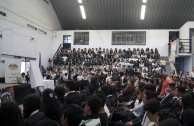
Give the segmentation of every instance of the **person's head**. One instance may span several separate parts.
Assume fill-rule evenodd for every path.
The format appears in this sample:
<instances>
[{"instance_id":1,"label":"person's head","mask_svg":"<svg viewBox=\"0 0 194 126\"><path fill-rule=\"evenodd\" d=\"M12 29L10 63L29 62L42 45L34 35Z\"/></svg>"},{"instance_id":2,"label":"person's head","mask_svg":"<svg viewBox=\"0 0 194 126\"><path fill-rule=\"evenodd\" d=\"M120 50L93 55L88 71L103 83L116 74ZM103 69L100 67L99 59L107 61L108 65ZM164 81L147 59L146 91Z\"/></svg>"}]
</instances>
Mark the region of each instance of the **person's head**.
<instances>
[{"instance_id":1,"label":"person's head","mask_svg":"<svg viewBox=\"0 0 194 126\"><path fill-rule=\"evenodd\" d=\"M66 93L70 91L76 90L76 83L73 81L66 81L65 84L65 91Z\"/></svg>"},{"instance_id":2,"label":"person's head","mask_svg":"<svg viewBox=\"0 0 194 126\"><path fill-rule=\"evenodd\" d=\"M171 83L167 84L167 85L165 89L165 93L167 94L173 91L175 86L175 84L174 83Z\"/></svg>"},{"instance_id":3,"label":"person's head","mask_svg":"<svg viewBox=\"0 0 194 126\"><path fill-rule=\"evenodd\" d=\"M147 113L147 115L150 121L152 122L157 121L157 120L159 116L158 117L158 112L159 112L161 108L160 103L157 99L153 98L153 99L148 100L146 104L144 105L144 109Z\"/></svg>"},{"instance_id":4,"label":"person's head","mask_svg":"<svg viewBox=\"0 0 194 126\"><path fill-rule=\"evenodd\" d=\"M25 75L24 71L22 74L21 72L21 76L24 77Z\"/></svg>"},{"instance_id":5,"label":"person's head","mask_svg":"<svg viewBox=\"0 0 194 126\"><path fill-rule=\"evenodd\" d=\"M63 115L61 124L63 125L61 126L79 126L79 123L80 125L82 118L83 120L83 111L81 107L77 105L73 104L69 105L65 108Z\"/></svg>"},{"instance_id":6,"label":"person's head","mask_svg":"<svg viewBox=\"0 0 194 126\"><path fill-rule=\"evenodd\" d=\"M92 115L97 116L101 106L101 99L99 97L95 96L92 96L88 98L84 109L84 113L87 115Z\"/></svg>"},{"instance_id":7,"label":"person's head","mask_svg":"<svg viewBox=\"0 0 194 126\"><path fill-rule=\"evenodd\" d=\"M167 118L169 119L166 119L161 122L160 122L158 126L181 126L181 125L178 120L171 118Z\"/></svg>"},{"instance_id":8,"label":"person's head","mask_svg":"<svg viewBox=\"0 0 194 126\"><path fill-rule=\"evenodd\" d=\"M57 97L57 99L62 100L64 100L65 90L63 86L56 86L54 90L55 93Z\"/></svg>"},{"instance_id":9,"label":"person's head","mask_svg":"<svg viewBox=\"0 0 194 126\"><path fill-rule=\"evenodd\" d=\"M170 113L169 110L165 109L162 109L162 110L158 112L159 117L158 122L160 122L168 118L170 118L177 119L176 115L174 113Z\"/></svg>"},{"instance_id":10,"label":"person's head","mask_svg":"<svg viewBox=\"0 0 194 126\"><path fill-rule=\"evenodd\" d=\"M3 126L25 126L21 111L18 105L15 103L11 101L1 104L0 111L0 125Z\"/></svg>"},{"instance_id":11,"label":"person's head","mask_svg":"<svg viewBox=\"0 0 194 126\"><path fill-rule=\"evenodd\" d=\"M157 96L155 92L150 90L146 90L148 91L144 91L143 97L143 101L145 105L149 99L156 98Z\"/></svg>"},{"instance_id":12,"label":"person's head","mask_svg":"<svg viewBox=\"0 0 194 126\"><path fill-rule=\"evenodd\" d=\"M43 96L41 106L41 111L43 111L46 117L48 117L56 121L59 121L60 120L62 116L61 107L59 103L53 90L48 88L49 89L45 89L43 92Z\"/></svg>"},{"instance_id":13,"label":"person's head","mask_svg":"<svg viewBox=\"0 0 194 126\"><path fill-rule=\"evenodd\" d=\"M180 97L182 94L186 92L186 91L185 87L184 87L180 85L178 85L177 87L176 85L174 92L174 96Z\"/></svg>"},{"instance_id":14,"label":"person's head","mask_svg":"<svg viewBox=\"0 0 194 126\"><path fill-rule=\"evenodd\" d=\"M40 105L41 101L40 103L40 97L38 95L32 94L30 94L26 96L23 101L23 112L24 118L25 118L29 117L32 113L33 112L40 109Z\"/></svg>"},{"instance_id":15,"label":"person's head","mask_svg":"<svg viewBox=\"0 0 194 126\"><path fill-rule=\"evenodd\" d=\"M100 98L101 102L101 107L104 108L106 102L106 98L103 92L99 91L95 93L94 96L96 96Z\"/></svg>"},{"instance_id":16,"label":"person's head","mask_svg":"<svg viewBox=\"0 0 194 126\"><path fill-rule=\"evenodd\" d=\"M183 93L185 94L182 94L181 101L181 105L182 105L184 109L190 108L194 108L194 104L193 99L191 95L192 94L187 93Z\"/></svg>"},{"instance_id":17,"label":"person's head","mask_svg":"<svg viewBox=\"0 0 194 126\"><path fill-rule=\"evenodd\" d=\"M101 87L100 90L101 91L103 92L106 97L109 95L110 88L107 86L105 85Z\"/></svg>"}]
</instances>

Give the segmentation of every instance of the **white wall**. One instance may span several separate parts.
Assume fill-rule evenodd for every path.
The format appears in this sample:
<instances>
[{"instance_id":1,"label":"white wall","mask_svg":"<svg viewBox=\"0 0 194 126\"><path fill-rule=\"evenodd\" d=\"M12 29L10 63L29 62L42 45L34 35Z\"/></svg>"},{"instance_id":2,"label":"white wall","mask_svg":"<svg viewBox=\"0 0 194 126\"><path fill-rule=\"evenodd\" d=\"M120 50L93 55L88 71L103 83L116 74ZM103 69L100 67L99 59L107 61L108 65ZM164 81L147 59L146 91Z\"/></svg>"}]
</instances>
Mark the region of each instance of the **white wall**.
<instances>
[{"instance_id":1,"label":"white wall","mask_svg":"<svg viewBox=\"0 0 194 126\"><path fill-rule=\"evenodd\" d=\"M194 22L188 21L190 22L186 22L180 29L180 34L179 32L180 39L189 39L189 35L190 33L189 32L190 28L194 28Z\"/></svg>"},{"instance_id":2,"label":"white wall","mask_svg":"<svg viewBox=\"0 0 194 126\"><path fill-rule=\"evenodd\" d=\"M0 15L0 34L2 34L2 38L0 38L0 59L2 59L2 54L4 54L20 56L36 58L38 62L39 54L40 51L41 53L42 63L46 68L48 64L48 58L53 56L52 55L51 50L52 50L52 46L53 30L61 30L61 27L57 16L53 8L51 2L49 5L47 4L42 0L0 0L0 11L6 13L6 17ZM4 77L4 64L0 62L0 77ZM32 29L26 26L29 24L33 26L46 32L48 34L44 34L37 30ZM35 38L32 41L31 38Z\"/></svg>"},{"instance_id":3,"label":"white wall","mask_svg":"<svg viewBox=\"0 0 194 126\"><path fill-rule=\"evenodd\" d=\"M21 21L21 20L17 18L20 17L24 18L30 22L32 22L40 26L52 31L57 30L61 30L61 26L59 22L58 18L52 5L50 1L51 0L46 0L50 3L48 4L46 3L42 0L0 0L0 10L4 10L2 11L7 13L7 18L12 18L13 16L15 21L16 19L17 23L24 23L19 21ZM15 14L17 15L14 15Z\"/></svg>"},{"instance_id":4,"label":"white wall","mask_svg":"<svg viewBox=\"0 0 194 126\"><path fill-rule=\"evenodd\" d=\"M189 73L189 75L192 70L192 56L187 56L189 57L185 57L184 60L184 73L185 75L188 71Z\"/></svg>"},{"instance_id":5,"label":"white wall","mask_svg":"<svg viewBox=\"0 0 194 126\"><path fill-rule=\"evenodd\" d=\"M135 45L137 46L115 45L111 45L112 37L112 30L88 30L87 31L89 31L89 45L71 45L72 48L94 48L98 47L105 48L119 48L123 49L132 48L148 48L146 47L153 48L158 48L159 52L161 55L162 56L168 56L168 49L169 35L169 31L179 31L177 30L122 30L125 31L146 31L146 44L145 46L141 46ZM57 31L53 32L53 39L52 50L53 54L55 51L62 42L63 44L63 35L71 35L72 37L72 42L73 44L74 32L81 32L86 31L86 30L77 30L75 31ZM120 29L119 31L121 31Z\"/></svg>"}]
</instances>

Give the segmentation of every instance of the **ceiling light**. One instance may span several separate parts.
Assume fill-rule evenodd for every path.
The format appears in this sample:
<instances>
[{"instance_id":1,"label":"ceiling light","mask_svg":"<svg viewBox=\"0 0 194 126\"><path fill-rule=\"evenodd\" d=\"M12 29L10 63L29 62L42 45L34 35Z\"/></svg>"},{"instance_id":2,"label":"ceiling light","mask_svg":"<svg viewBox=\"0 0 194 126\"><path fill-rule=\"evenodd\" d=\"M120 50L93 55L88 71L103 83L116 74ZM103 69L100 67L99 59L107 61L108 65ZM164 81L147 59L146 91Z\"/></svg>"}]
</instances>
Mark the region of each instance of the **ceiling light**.
<instances>
[{"instance_id":1,"label":"ceiling light","mask_svg":"<svg viewBox=\"0 0 194 126\"><path fill-rule=\"evenodd\" d=\"M81 5L82 1L83 0L78 0L78 4L79 2Z\"/></svg>"},{"instance_id":2,"label":"ceiling light","mask_svg":"<svg viewBox=\"0 0 194 126\"><path fill-rule=\"evenodd\" d=\"M141 11L141 15L140 19L143 20L144 20L146 8L146 5L142 5Z\"/></svg>"},{"instance_id":3,"label":"ceiling light","mask_svg":"<svg viewBox=\"0 0 194 126\"><path fill-rule=\"evenodd\" d=\"M141 0L144 2L142 3L146 3L148 1L146 0Z\"/></svg>"},{"instance_id":4,"label":"ceiling light","mask_svg":"<svg viewBox=\"0 0 194 126\"><path fill-rule=\"evenodd\" d=\"M80 8L83 20L84 19L86 19L86 14L85 13L84 6L81 5Z\"/></svg>"}]
</instances>

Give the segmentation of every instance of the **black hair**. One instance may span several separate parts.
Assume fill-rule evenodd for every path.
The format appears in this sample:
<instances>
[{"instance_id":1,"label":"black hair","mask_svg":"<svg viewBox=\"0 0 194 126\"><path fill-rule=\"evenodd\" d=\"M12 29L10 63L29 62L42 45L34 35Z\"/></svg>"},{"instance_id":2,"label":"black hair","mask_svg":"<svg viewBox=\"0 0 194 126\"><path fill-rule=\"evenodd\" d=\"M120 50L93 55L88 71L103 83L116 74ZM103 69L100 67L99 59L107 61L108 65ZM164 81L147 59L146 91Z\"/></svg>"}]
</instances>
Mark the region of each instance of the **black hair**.
<instances>
[{"instance_id":1,"label":"black hair","mask_svg":"<svg viewBox=\"0 0 194 126\"><path fill-rule=\"evenodd\" d=\"M156 87L153 85L148 85L150 84L144 86L144 91L150 90L155 92L156 91Z\"/></svg>"},{"instance_id":2,"label":"black hair","mask_svg":"<svg viewBox=\"0 0 194 126\"><path fill-rule=\"evenodd\" d=\"M178 92L180 92L182 94L186 92L186 91L185 87L184 87L180 85L179 85L174 88L178 90Z\"/></svg>"},{"instance_id":3,"label":"black hair","mask_svg":"<svg viewBox=\"0 0 194 126\"><path fill-rule=\"evenodd\" d=\"M57 99L53 90L48 88L49 89L45 89L43 93L43 97L40 109L40 111L44 112L45 116L50 118L56 121L59 121L61 119L62 115L61 109L62 107Z\"/></svg>"},{"instance_id":4,"label":"black hair","mask_svg":"<svg viewBox=\"0 0 194 126\"><path fill-rule=\"evenodd\" d=\"M110 88L107 86L105 85L100 88L102 92L103 92L106 97L109 95Z\"/></svg>"},{"instance_id":5,"label":"black hair","mask_svg":"<svg viewBox=\"0 0 194 126\"><path fill-rule=\"evenodd\" d=\"M177 119L176 115L174 113L170 113L169 110L165 109L162 109L162 110L158 112L159 120L158 121L160 122L168 118L170 118Z\"/></svg>"},{"instance_id":6,"label":"black hair","mask_svg":"<svg viewBox=\"0 0 194 126\"><path fill-rule=\"evenodd\" d=\"M15 102L11 101L1 104L0 111L0 125L3 126L25 126L24 119L23 119L21 111L19 107Z\"/></svg>"},{"instance_id":7,"label":"black hair","mask_svg":"<svg viewBox=\"0 0 194 126\"><path fill-rule=\"evenodd\" d=\"M91 111L92 115L97 116L100 108L101 106L101 99L99 97L95 96L90 96L87 100L87 104L85 105L89 106Z\"/></svg>"},{"instance_id":8,"label":"black hair","mask_svg":"<svg viewBox=\"0 0 194 126\"><path fill-rule=\"evenodd\" d=\"M41 101L40 103L40 97L37 95L33 94L29 94L24 98L23 103L23 112L24 118L25 118L29 117L32 112L36 110L39 110L40 109L40 105Z\"/></svg>"},{"instance_id":9,"label":"black hair","mask_svg":"<svg viewBox=\"0 0 194 126\"><path fill-rule=\"evenodd\" d=\"M147 100L154 98L158 97L157 96L155 92L151 90L147 90L146 92L145 90L146 97L147 95Z\"/></svg>"},{"instance_id":10,"label":"black hair","mask_svg":"<svg viewBox=\"0 0 194 126\"><path fill-rule=\"evenodd\" d=\"M106 102L106 97L103 92L99 91L95 93L94 96L96 96L100 98L101 100L101 107L104 107Z\"/></svg>"},{"instance_id":11,"label":"black hair","mask_svg":"<svg viewBox=\"0 0 194 126\"><path fill-rule=\"evenodd\" d=\"M75 104L73 104L66 106L66 108L64 110L64 119L67 119L67 122L69 126L79 126L80 123L83 118L83 111L81 107Z\"/></svg>"},{"instance_id":12,"label":"black hair","mask_svg":"<svg viewBox=\"0 0 194 126\"><path fill-rule=\"evenodd\" d=\"M190 108L194 108L194 104L193 99L191 95L192 94L187 93L183 93L185 94L182 94L182 102L184 109Z\"/></svg>"},{"instance_id":13,"label":"black hair","mask_svg":"<svg viewBox=\"0 0 194 126\"><path fill-rule=\"evenodd\" d=\"M55 93L57 97L57 99L63 102L65 99L64 94L65 96L65 90L63 86L56 86L54 90Z\"/></svg>"},{"instance_id":14,"label":"black hair","mask_svg":"<svg viewBox=\"0 0 194 126\"><path fill-rule=\"evenodd\" d=\"M153 98L149 100L148 101L144 106L144 110L147 111L151 112L152 114L156 114L155 113L160 111L161 107L160 103L157 99Z\"/></svg>"},{"instance_id":15,"label":"black hair","mask_svg":"<svg viewBox=\"0 0 194 126\"><path fill-rule=\"evenodd\" d=\"M181 125L178 120L171 118L167 118L169 119L166 119L161 122L160 122L158 126L181 126Z\"/></svg>"},{"instance_id":16,"label":"black hair","mask_svg":"<svg viewBox=\"0 0 194 126\"><path fill-rule=\"evenodd\" d=\"M171 83L167 84L172 90L175 88L175 84L174 83Z\"/></svg>"},{"instance_id":17,"label":"black hair","mask_svg":"<svg viewBox=\"0 0 194 126\"><path fill-rule=\"evenodd\" d=\"M67 86L70 90L71 91L76 90L76 83L73 81L67 81L65 82L66 88Z\"/></svg>"}]
</instances>

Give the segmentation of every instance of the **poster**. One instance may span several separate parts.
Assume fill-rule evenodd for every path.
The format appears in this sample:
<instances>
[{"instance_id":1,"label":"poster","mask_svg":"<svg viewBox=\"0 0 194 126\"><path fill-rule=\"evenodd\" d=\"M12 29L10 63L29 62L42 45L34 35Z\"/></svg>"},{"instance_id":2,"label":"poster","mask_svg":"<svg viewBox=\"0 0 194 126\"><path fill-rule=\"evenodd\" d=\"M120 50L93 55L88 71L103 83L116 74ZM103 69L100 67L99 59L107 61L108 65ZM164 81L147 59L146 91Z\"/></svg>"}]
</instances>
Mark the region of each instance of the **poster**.
<instances>
[{"instance_id":1,"label":"poster","mask_svg":"<svg viewBox=\"0 0 194 126\"><path fill-rule=\"evenodd\" d=\"M17 77L20 76L21 72L21 60L19 59L5 59L5 83L17 83Z\"/></svg>"},{"instance_id":2,"label":"poster","mask_svg":"<svg viewBox=\"0 0 194 126\"><path fill-rule=\"evenodd\" d=\"M9 101L13 101L14 99L14 91L13 87L7 87L9 88L1 89L0 90L0 97L1 103L4 103Z\"/></svg>"}]
</instances>

